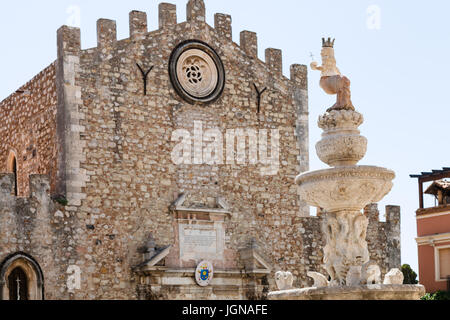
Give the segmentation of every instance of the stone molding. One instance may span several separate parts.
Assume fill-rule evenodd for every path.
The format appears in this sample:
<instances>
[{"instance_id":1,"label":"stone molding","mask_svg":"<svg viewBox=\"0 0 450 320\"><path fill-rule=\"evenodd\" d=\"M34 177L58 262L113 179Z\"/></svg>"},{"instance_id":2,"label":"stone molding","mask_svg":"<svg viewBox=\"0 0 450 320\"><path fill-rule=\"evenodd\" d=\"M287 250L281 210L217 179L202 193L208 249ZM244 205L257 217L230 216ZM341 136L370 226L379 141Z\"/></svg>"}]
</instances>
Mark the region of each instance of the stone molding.
<instances>
[{"instance_id":1,"label":"stone molding","mask_svg":"<svg viewBox=\"0 0 450 320\"><path fill-rule=\"evenodd\" d=\"M416 238L416 241L419 246L422 245L429 245L434 246L435 244L442 243L450 242L450 233L442 233L444 234L440 234L425 236Z\"/></svg>"}]
</instances>

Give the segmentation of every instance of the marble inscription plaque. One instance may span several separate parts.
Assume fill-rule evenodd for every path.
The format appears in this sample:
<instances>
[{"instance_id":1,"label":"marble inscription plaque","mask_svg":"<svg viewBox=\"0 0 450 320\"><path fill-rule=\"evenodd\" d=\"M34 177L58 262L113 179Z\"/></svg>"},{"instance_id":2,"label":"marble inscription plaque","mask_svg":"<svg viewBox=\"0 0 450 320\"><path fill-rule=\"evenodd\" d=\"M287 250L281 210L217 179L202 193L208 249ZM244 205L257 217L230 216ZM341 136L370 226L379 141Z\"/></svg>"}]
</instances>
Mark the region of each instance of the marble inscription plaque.
<instances>
[{"instance_id":1,"label":"marble inscription plaque","mask_svg":"<svg viewBox=\"0 0 450 320\"><path fill-rule=\"evenodd\" d=\"M219 260L223 259L224 243L223 225L219 223L212 224L197 224L191 225L181 224L179 227L180 251L180 258L185 261L202 259L215 260Z\"/></svg>"}]
</instances>

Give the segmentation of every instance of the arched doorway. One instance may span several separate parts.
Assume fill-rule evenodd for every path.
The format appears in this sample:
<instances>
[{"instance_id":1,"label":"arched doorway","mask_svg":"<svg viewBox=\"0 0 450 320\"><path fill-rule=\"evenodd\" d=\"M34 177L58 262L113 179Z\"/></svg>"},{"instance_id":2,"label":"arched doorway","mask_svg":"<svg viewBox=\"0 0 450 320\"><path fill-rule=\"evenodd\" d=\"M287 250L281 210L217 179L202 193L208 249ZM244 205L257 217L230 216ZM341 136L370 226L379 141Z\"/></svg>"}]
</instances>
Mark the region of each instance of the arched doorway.
<instances>
[{"instance_id":1,"label":"arched doorway","mask_svg":"<svg viewBox=\"0 0 450 320\"><path fill-rule=\"evenodd\" d=\"M9 300L29 300L28 295L28 278L24 270L20 267L16 267L9 275L8 278Z\"/></svg>"},{"instance_id":2,"label":"arched doorway","mask_svg":"<svg viewBox=\"0 0 450 320\"><path fill-rule=\"evenodd\" d=\"M42 271L37 262L31 257L23 253L17 253L6 259L0 266L0 300L43 300L44 296L44 281Z\"/></svg>"}]
</instances>

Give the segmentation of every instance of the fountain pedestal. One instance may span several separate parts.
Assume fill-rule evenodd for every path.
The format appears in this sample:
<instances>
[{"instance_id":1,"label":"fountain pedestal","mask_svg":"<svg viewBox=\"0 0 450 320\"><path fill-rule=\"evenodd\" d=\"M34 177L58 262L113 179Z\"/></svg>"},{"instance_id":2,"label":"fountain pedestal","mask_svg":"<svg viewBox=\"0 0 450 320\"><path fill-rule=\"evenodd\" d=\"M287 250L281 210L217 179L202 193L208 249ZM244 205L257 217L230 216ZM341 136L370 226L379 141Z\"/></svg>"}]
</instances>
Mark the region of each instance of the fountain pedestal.
<instances>
[{"instance_id":1,"label":"fountain pedestal","mask_svg":"<svg viewBox=\"0 0 450 320\"><path fill-rule=\"evenodd\" d=\"M325 211L325 216L322 231L326 239L326 245L324 249L324 263L329 277L313 272L307 274L315 280L314 288L287 290L269 293L269 299L282 300L417 300L425 294L424 286L403 285L403 275L399 269L393 269L387 274L382 285L380 268L371 262L366 240L368 220L362 213L362 209L369 204L381 201L392 190L395 173L388 169L372 166L357 166L358 162L363 159L367 151L367 139L360 135L359 127L365 122L363 116L356 111L351 101L350 80L339 73L334 56L334 41L324 39L322 52L323 66L319 67L314 62L311 68L322 71L321 86L329 94L337 94L337 103L319 118L319 126L323 131L322 140L317 143L316 150L319 158L332 168L302 174L296 178L302 200L314 207L321 208Z\"/></svg>"}]
</instances>

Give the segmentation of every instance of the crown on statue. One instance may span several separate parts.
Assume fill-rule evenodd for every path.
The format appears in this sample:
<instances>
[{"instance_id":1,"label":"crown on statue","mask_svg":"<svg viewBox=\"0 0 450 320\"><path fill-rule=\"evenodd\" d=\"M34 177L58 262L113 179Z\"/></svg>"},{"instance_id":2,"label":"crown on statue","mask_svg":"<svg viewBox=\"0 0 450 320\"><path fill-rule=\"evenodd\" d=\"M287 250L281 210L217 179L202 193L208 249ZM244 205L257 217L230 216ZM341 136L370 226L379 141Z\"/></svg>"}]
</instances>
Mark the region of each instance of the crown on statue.
<instances>
[{"instance_id":1,"label":"crown on statue","mask_svg":"<svg viewBox=\"0 0 450 320\"><path fill-rule=\"evenodd\" d=\"M323 46L325 48L333 48L335 43L335 39L331 40L331 38L327 38L329 39L327 40L324 38L322 38Z\"/></svg>"}]
</instances>

